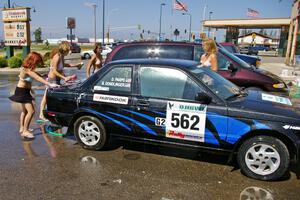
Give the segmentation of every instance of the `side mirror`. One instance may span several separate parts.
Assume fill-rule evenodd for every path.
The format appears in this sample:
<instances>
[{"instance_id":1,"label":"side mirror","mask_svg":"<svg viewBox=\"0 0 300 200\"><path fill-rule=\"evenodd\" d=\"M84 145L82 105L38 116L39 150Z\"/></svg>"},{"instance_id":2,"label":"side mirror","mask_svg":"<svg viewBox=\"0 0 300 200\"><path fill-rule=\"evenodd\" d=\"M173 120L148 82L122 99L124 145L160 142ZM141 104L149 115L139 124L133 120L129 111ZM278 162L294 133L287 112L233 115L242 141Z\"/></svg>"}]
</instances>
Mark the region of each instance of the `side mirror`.
<instances>
[{"instance_id":1,"label":"side mirror","mask_svg":"<svg viewBox=\"0 0 300 200\"><path fill-rule=\"evenodd\" d=\"M231 63L230 64L228 68L228 69L232 71L232 73L236 72L238 69L236 66Z\"/></svg>"},{"instance_id":2,"label":"side mirror","mask_svg":"<svg viewBox=\"0 0 300 200\"><path fill-rule=\"evenodd\" d=\"M195 98L197 102L198 101L201 103L205 104L209 104L212 100L212 98L210 96L203 92L199 92L196 96Z\"/></svg>"}]
</instances>

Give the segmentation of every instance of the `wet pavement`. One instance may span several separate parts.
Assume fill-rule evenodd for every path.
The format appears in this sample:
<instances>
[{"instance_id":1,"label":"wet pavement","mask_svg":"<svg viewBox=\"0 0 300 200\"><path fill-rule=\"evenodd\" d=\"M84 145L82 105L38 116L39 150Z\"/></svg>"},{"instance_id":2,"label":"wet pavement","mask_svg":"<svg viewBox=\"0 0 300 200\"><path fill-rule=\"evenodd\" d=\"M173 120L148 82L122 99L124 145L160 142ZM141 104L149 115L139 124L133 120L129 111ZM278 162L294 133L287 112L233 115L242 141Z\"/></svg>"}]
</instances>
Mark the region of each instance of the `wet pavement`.
<instances>
[{"instance_id":1,"label":"wet pavement","mask_svg":"<svg viewBox=\"0 0 300 200\"><path fill-rule=\"evenodd\" d=\"M10 102L7 97L13 93L18 75L0 75L0 185L0 199L123 199L151 199L155 200L202 199L300 199L300 165L292 166L289 173L280 181L272 182L257 181L246 177L235 166L235 164L226 164L226 157L178 149L130 143L122 143L114 141L110 148L104 151L89 151L82 148L78 145L73 137L64 138L49 135L44 132L44 127L33 122L31 126L35 129L36 140L23 142L20 137L18 132L20 105ZM43 89L36 89L36 102L38 107L43 93ZM68 70L67 74L76 73L80 79L84 77L84 68L79 72L73 69Z\"/></svg>"}]
</instances>

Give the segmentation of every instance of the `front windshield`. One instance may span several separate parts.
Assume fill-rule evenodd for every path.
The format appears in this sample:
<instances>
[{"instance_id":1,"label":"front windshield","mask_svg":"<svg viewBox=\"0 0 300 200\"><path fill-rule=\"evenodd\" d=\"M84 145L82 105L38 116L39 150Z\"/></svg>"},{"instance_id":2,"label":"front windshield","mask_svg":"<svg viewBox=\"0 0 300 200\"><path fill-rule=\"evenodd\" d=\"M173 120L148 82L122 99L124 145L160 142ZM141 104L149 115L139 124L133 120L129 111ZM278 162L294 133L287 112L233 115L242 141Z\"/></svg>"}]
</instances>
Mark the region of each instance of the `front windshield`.
<instances>
[{"instance_id":1,"label":"front windshield","mask_svg":"<svg viewBox=\"0 0 300 200\"><path fill-rule=\"evenodd\" d=\"M200 65L196 67L191 69L190 71L199 79L206 85L218 96L225 100L233 96L239 95L240 93L240 88L224 78L223 77L207 68L203 67L200 66Z\"/></svg>"}]
</instances>

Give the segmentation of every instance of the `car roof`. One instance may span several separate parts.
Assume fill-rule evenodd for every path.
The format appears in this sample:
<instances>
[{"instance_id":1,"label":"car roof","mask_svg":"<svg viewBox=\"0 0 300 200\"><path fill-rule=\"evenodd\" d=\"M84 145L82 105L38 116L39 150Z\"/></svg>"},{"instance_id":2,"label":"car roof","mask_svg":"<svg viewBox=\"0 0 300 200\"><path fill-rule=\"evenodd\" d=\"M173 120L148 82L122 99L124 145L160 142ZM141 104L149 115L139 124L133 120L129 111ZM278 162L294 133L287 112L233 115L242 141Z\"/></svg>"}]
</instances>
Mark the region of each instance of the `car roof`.
<instances>
[{"instance_id":1,"label":"car roof","mask_svg":"<svg viewBox=\"0 0 300 200\"><path fill-rule=\"evenodd\" d=\"M118 45L118 46L135 45L157 45L155 44L160 45L184 45L188 46L195 45L202 45L198 43L187 42L177 41L132 41L134 42L123 43Z\"/></svg>"},{"instance_id":2,"label":"car roof","mask_svg":"<svg viewBox=\"0 0 300 200\"><path fill-rule=\"evenodd\" d=\"M112 61L107 64L110 65L118 65L122 64L133 65L161 65L172 66L177 67L183 69L193 68L200 64L199 63L195 61L178 59L165 59L150 58L146 59L128 59Z\"/></svg>"}]
</instances>

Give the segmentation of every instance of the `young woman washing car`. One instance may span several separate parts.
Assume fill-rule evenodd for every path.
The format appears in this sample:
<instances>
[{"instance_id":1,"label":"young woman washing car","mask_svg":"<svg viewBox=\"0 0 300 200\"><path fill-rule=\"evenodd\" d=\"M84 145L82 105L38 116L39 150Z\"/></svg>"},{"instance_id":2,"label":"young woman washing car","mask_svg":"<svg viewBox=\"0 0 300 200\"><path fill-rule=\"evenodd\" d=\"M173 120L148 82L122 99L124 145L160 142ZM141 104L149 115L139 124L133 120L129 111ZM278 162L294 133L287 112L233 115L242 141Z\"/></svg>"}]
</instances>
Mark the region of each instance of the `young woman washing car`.
<instances>
[{"instance_id":1,"label":"young woman washing car","mask_svg":"<svg viewBox=\"0 0 300 200\"><path fill-rule=\"evenodd\" d=\"M29 126L35 111L34 105L32 104L33 98L30 93L31 88L33 79L34 79L50 87L57 87L58 85L54 83L47 82L40 76L35 72L36 66L43 63L42 57L39 53L31 52L25 59L22 65L21 70L19 76L19 80L13 96L9 97L9 99L22 105L22 111L20 115L20 128L19 132L20 132L23 139L34 139L33 133L29 130Z\"/></svg>"},{"instance_id":2,"label":"young woman washing car","mask_svg":"<svg viewBox=\"0 0 300 200\"><path fill-rule=\"evenodd\" d=\"M102 66L103 62L103 59L101 54L102 52L102 48L101 43L96 43L95 47L93 51L94 51L94 54L90 60L86 68L86 74L87 78L90 77L91 74L90 73L92 66L93 68L92 73L94 73L99 70Z\"/></svg>"},{"instance_id":3,"label":"young woman washing car","mask_svg":"<svg viewBox=\"0 0 300 200\"><path fill-rule=\"evenodd\" d=\"M55 83L59 85L61 84L61 80L62 78L65 82L76 79L76 75L68 76L65 75L64 71L64 67L77 67L79 71L83 65L83 63L81 63L74 65L69 64L65 63L65 57L69 54L71 49L69 43L67 42L63 42L59 45L58 49L53 49L50 55L51 60L50 65L50 70L48 74L48 81L51 83ZM40 116L39 116L41 120L46 120L43 115L43 110L45 109L46 105L46 94L47 90L46 88L40 107Z\"/></svg>"},{"instance_id":4,"label":"young woman washing car","mask_svg":"<svg viewBox=\"0 0 300 200\"><path fill-rule=\"evenodd\" d=\"M202 66L209 67L214 71L218 71L217 53L217 48L216 44L213 39L207 38L206 40L205 38L202 44L203 49L205 53L201 56L200 63Z\"/></svg>"}]
</instances>

